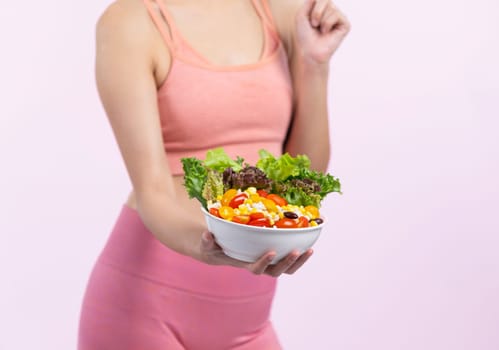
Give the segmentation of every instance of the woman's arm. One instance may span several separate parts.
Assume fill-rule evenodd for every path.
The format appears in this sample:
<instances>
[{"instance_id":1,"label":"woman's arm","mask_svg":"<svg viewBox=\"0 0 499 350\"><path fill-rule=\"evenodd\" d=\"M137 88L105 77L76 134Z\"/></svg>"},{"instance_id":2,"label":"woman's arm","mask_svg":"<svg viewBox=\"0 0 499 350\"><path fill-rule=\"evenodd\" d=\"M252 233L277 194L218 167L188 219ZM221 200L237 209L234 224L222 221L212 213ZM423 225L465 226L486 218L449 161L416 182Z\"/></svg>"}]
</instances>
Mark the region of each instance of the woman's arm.
<instances>
[{"instance_id":1,"label":"woman's arm","mask_svg":"<svg viewBox=\"0 0 499 350\"><path fill-rule=\"evenodd\" d=\"M294 102L293 117L284 150L293 155L300 154L306 154L310 157L312 168L322 171L326 171L328 165L330 154L327 97L327 88L329 73L329 60L351 27L346 19L330 0L274 0L272 4L277 24L288 53L294 93Z\"/></svg>"},{"instance_id":2,"label":"woman's arm","mask_svg":"<svg viewBox=\"0 0 499 350\"><path fill-rule=\"evenodd\" d=\"M330 155L330 144L328 118L327 95L327 89L329 70L327 66L318 66L310 65L300 57L292 56L290 63L294 94L294 104L292 121L285 146L285 151L289 152L291 155L304 154L308 155L311 161L311 168L320 171L325 172L328 166Z\"/></svg>"},{"instance_id":3,"label":"woman's arm","mask_svg":"<svg viewBox=\"0 0 499 350\"><path fill-rule=\"evenodd\" d=\"M118 2L109 7L101 17L97 25L96 72L97 85L100 97L109 120L136 195L138 212L145 225L156 238L171 249L206 263L216 265L229 265L247 269L256 274L264 273L274 276L295 271L311 256L311 250L299 256L297 252L291 253L275 265L268 265L275 255L275 251L264 254L256 263L246 263L226 256L207 231L204 222L194 221L188 212L176 204L173 179L169 168L164 149L157 100L157 88L158 82L155 76L157 70L155 49L164 45L141 2ZM161 59L165 60L165 55L161 55Z\"/></svg>"},{"instance_id":4,"label":"woman's arm","mask_svg":"<svg viewBox=\"0 0 499 350\"><path fill-rule=\"evenodd\" d=\"M112 128L137 198L137 208L141 218L150 231L163 243L175 251L200 259L195 248L199 243L201 232L207 229L201 223L189 220L187 213L180 208L176 209L175 215L169 215L175 197L173 181L164 151L157 105L157 85L154 74L154 46L158 36L148 19L146 10L124 2L117 2L110 6L98 21L96 37L96 78L99 94Z\"/></svg>"}]
</instances>

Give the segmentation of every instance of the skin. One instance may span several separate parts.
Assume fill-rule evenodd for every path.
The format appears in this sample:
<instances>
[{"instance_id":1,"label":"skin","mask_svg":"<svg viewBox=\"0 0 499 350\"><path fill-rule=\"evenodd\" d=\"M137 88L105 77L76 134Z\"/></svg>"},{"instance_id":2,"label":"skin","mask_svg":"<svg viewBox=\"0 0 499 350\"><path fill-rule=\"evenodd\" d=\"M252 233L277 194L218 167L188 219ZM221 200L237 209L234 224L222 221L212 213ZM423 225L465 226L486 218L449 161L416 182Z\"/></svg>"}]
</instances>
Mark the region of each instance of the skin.
<instances>
[{"instance_id":1,"label":"skin","mask_svg":"<svg viewBox=\"0 0 499 350\"><path fill-rule=\"evenodd\" d=\"M125 204L137 210L146 227L164 244L175 251L212 265L229 265L247 269L256 274L266 274L276 277L284 273L291 274L297 271L313 253L311 249L300 255L296 250L274 265L269 265L276 252L269 252L254 263L246 263L226 256L215 242L212 234L208 232L197 202L189 199L183 185L183 176L172 176L164 152L157 102L157 89L167 77L171 62L170 53L141 0L118 0L107 8L98 21L96 33L96 80L99 94L112 128L133 188ZM327 169L330 153L328 128L327 87L330 59L350 29L349 22L332 2L323 0L270 0L269 3L281 38L288 54L294 91L294 108L292 123L282 150L293 155L308 154L313 168L322 171ZM164 0L178 27L189 43L216 65L238 65L257 62L263 44L261 22L250 1L214 0L210 1L190 0Z\"/></svg>"}]
</instances>

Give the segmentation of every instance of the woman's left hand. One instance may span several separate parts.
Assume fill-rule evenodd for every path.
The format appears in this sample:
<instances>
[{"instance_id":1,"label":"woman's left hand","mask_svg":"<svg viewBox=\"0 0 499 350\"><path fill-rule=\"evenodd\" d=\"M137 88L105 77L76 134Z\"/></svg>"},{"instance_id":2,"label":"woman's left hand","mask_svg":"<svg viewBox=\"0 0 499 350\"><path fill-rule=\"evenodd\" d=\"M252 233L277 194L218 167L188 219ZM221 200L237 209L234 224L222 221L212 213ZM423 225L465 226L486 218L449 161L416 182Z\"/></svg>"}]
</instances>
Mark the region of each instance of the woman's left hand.
<instances>
[{"instance_id":1,"label":"woman's left hand","mask_svg":"<svg viewBox=\"0 0 499 350\"><path fill-rule=\"evenodd\" d=\"M302 59L307 63L321 65L328 64L329 60L341 43L344 38L350 30L350 24L347 19L333 3L331 0L306 0L297 13L295 21L294 46L297 51L298 57Z\"/></svg>"},{"instance_id":2,"label":"woman's left hand","mask_svg":"<svg viewBox=\"0 0 499 350\"><path fill-rule=\"evenodd\" d=\"M278 277L282 274L293 274L308 260L313 253L313 249L309 249L301 254L297 251L293 251L279 261L275 264L271 264L276 252L270 251L262 255L258 260L253 263L246 262L232 258L226 255L221 248L216 242L212 233L206 231L202 233L200 250L202 258L201 261L213 265L227 265L246 269L257 275L265 274L274 277Z\"/></svg>"}]
</instances>

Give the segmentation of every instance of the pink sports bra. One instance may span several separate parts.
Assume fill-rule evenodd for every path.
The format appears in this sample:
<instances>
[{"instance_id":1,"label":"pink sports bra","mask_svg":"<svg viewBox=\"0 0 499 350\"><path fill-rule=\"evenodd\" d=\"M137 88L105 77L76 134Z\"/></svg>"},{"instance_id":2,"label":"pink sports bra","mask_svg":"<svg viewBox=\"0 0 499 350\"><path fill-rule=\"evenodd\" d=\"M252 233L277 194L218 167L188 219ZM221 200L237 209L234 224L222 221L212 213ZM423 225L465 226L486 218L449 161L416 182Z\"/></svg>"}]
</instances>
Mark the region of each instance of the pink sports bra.
<instances>
[{"instance_id":1,"label":"pink sports bra","mask_svg":"<svg viewBox=\"0 0 499 350\"><path fill-rule=\"evenodd\" d=\"M287 55L278 35L267 0L251 0L258 14L262 20L264 32L264 49L257 63L233 66L221 66L213 64L191 47L179 32L172 17L161 0L157 2L162 18L153 6L153 0L143 0L149 13L160 32L170 52L172 60L168 77L158 90L158 101L164 146L172 174L177 175L183 174L180 158L194 156L203 160L208 149L222 146L231 157L242 156L249 164L254 164L258 158L258 149L264 148L276 155L280 155L292 115L292 88Z\"/></svg>"}]
</instances>

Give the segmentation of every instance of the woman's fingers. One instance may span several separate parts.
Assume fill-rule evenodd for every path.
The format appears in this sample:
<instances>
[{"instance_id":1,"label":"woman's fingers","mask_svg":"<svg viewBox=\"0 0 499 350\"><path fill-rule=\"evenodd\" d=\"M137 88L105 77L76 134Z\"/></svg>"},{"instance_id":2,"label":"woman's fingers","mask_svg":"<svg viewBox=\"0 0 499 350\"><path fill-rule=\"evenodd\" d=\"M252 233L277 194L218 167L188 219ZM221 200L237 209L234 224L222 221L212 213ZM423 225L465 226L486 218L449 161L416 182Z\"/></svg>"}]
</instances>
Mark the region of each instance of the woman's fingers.
<instances>
[{"instance_id":1,"label":"woman's fingers","mask_svg":"<svg viewBox=\"0 0 499 350\"><path fill-rule=\"evenodd\" d=\"M202 233L201 239L202 253L208 258L208 262L217 265L228 265L236 267L245 268L256 274L263 274L276 255L273 251L268 252L261 257L254 263L249 263L236 259L230 257L225 254L222 249L215 241L213 234L208 231Z\"/></svg>"},{"instance_id":2,"label":"woman's fingers","mask_svg":"<svg viewBox=\"0 0 499 350\"><path fill-rule=\"evenodd\" d=\"M249 263L236 259L230 257L225 254L222 249L215 241L213 234L208 231L202 232L201 241L202 252L207 258L207 262L216 265L228 265L236 267L245 268L257 275L266 274L274 277L278 277L283 273L292 274L298 270L308 259L313 253L312 249L307 250L306 252L300 255L298 251L293 251L274 265L270 265L270 264L277 254L273 251L270 251L263 255L254 263Z\"/></svg>"},{"instance_id":3,"label":"woman's fingers","mask_svg":"<svg viewBox=\"0 0 499 350\"><path fill-rule=\"evenodd\" d=\"M289 254L283 259L282 259L276 264L268 267L265 273L274 277L278 277L294 264L299 258L300 255L298 251L294 251Z\"/></svg>"},{"instance_id":4,"label":"woman's fingers","mask_svg":"<svg viewBox=\"0 0 499 350\"><path fill-rule=\"evenodd\" d=\"M201 246L203 251L206 252L212 251L217 248L215 247L217 246L215 241L214 238L213 233L212 235L209 231L205 231L202 233L201 240Z\"/></svg>"},{"instance_id":5,"label":"woman's fingers","mask_svg":"<svg viewBox=\"0 0 499 350\"><path fill-rule=\"evenodd\" d=\"M320 26L324 13L327 8L329 3L330 3L330 0L316 0L312 10L310 14L310 21L312 26L316 28Z\"/></svg>"},{"instance_id":6,"label":"woman's fingers","mask_svg":"<svg viewBox=\"0 0 499 350\"><path fill-rule=\"evenodd\" d=\"M313 254L313 250L311 249L309 249L301 255L285 272L287 274L292 274L296 272L312 255Z\"/></svg>"},{"instance_id":7,"label":"woman's fingers","mask_svg":"<svg viewBox=\"0 0 499 350\"><path fill-rule=\"evenodd\" d=\"M340 13L331 6L328 6L325 12L319 27L321 33L326 33L330 31L340 19Z\"/></svg>"},{"instance_id":8,"label":"woman's fingers","mask_svg":"<svg viewBox=\"0 0 499 350\"><path fill-rule=\"evenodd\" d=\"M351 25L349 21L346 16L342 13L338 11L338 12L340 16L338 21L334 26L336 30L343 33L343 35L345 35L350 31L351 27Z\"/></svg>"},{"instance_id":9,"label":"woman's fingers","mask_svg":"<svg viewBox=\"0 0 499 350\"><path fill-rule=\"evenodd\" d=\"M301 11L307 11L307 13L311 26L319 30L323 34L331 31L335 28L348 32L349 28L349 23L345 16L341 12L333 3L331 0L307 0Z\"/></svg>"},{"instance_id":10,"label":"woman's fingers","mask_svg":"<svg viewBox=\"0 0 499 350\"><path fill-rule=\"evenodd\" d=\"M331 3L322 19L320 26L321 33L325 33L330 32L334 29L335 30L347 32L349 31L350 25L345 15L337 8Z\"/></svg>"},{"instance_id":11,"label":"woman's fingers","mask_svg":"<svg viewBox=\"0 0 499 350\"><path fill-rule=\"evenodd\" d=\"M263 274L267 269L269 265L275 257L275 252L269 252L265 254L262 257L254 263L253 264L249 264L249 270L255 274Z\"/></svg>"},{"instance_id":12,"label":"woman's fingers","mask_svg":"<svg viewBox=\"0 0 499 350\"><path fill-rule=\"evenodd\" d=\"M313 10L315 4L315 0L305 0L305 2L299 10L297 14L300 21L311 21L312 10Z\"/></svg>"},{"instance_id":13,"label":"woman's fingers","mask_svg":"<svg viewBox=\"0 0 499 350\"><path fill-rule=\"evenodd\" d=\"M207 263L217 265L228 265L236 267L247 267L248 263L232 258L228 256L224 253L222 248L217 244L212 233L206 231L202 233L201 240L201 251L204 256Z\"/></svg>"}]
</instances>

